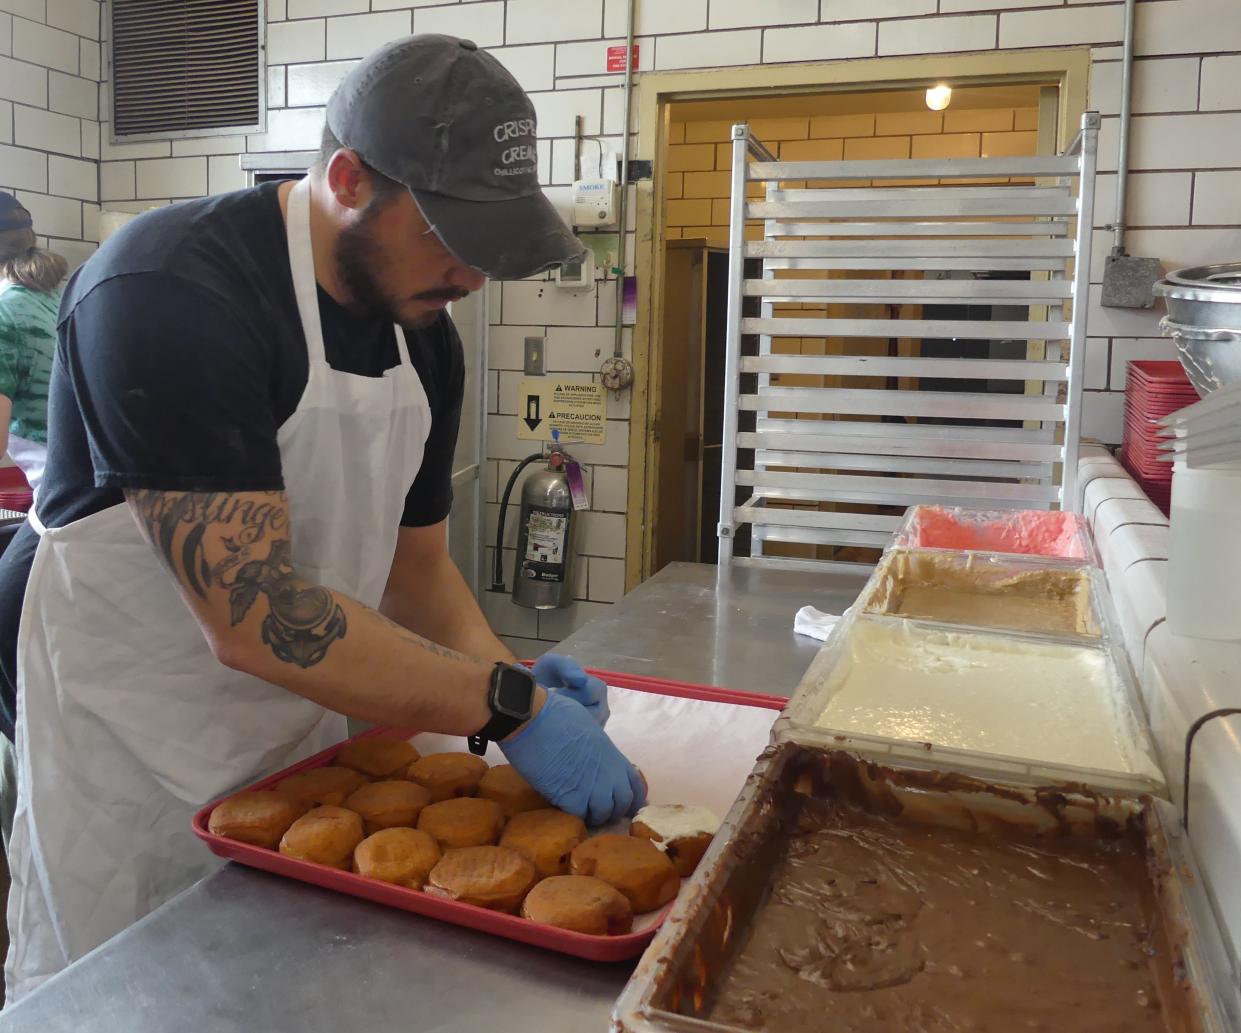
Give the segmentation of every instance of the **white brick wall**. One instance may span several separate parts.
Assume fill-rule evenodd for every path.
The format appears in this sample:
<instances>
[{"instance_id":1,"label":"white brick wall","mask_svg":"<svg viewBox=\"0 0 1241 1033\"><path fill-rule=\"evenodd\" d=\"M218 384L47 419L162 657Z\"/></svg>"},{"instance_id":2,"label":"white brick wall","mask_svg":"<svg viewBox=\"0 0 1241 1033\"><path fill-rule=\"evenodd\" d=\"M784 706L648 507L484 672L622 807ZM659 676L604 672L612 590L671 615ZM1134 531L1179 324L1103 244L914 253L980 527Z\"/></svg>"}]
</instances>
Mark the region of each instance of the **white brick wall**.
<instances>
[{"instance_id":1,"label":"white brick wall","mask_svg":"<svg viewBox=\"0 0 1241 1033\"><path fill-rule=\"evenodd\" d=\"M506 0L507 17L506 42L512 44L561 41L601 37L603 33L603 0Z\"/></svg>"},{"instance_id":2,"label":"white brick wall","mask_svg":"<svg viewBox=\"0 0 1241 1033\"><path fill-rule=\"evenodd\" d=\"M855 23L768 29L764 35L763 58L768 63L870 57L876 54L876 25L872 22L855 22Z\"/></svg>"},{"instance_id":3,"label":"white brick wall","mask_svg":"<svg viewBox=\"0 0 1241 1033\"><path fill-rule=\"evenodd\" d=\"M388 12L333 18L327 21L326 56L329 60L345 58L360 58L390 40L410 33L412 22L411 13L407 11L392 11Z\"/></svg>"},{"instance_id":4,"label":"white brick wall","mask_svg":"<svg viewBox=\"0 0 1241 1033\"><path fill-rule=\"evenodd\" d=\"M635 33L640 36L704 31L707 27L708 0L675 0L675 2L657 3L639 3L635 18ZM606 0L604 35L609 37L624 36L626 29L626 0Z\"/></svg>"},{"instance_id":5,"label":"white brick wall","mask_svg":"<svg viewBox=\"0 0 1241 1033\"><path fill-rule=\"evenodd\" d=\"M686 35L659 36L656 49L656 69L663 70L716 67L722 65L742 65L759 63L762 43L762 32L755 29Z\"/></svg>"},{"instance_id":6,"label":"white brick wall","mask_svg":"<svg viewBox=\"0 0 1241 1033\"><path fill-rule=\"evenodd\" d=\"M93 249L92 237L100 189L98 160L100 143L99 102L101 4L96 0L0 0L0 190L14 191L33 215L36 231L76 267Z\"/></svg>"},{"instance_id":7,"label":"white brick wall","mask_svg":"<svg viewBox=\"0 0 1241 1033\"><path fill-rule=\"evenodd\" d=\"M267 133L237 139L113 146L104 141L99 196L104 204L139 206L195 188L216 193L243 184L235 152L315 149L326 97L357 56L409 29L465 34L491 49L531 94L540 117L540 173L554 203L564 206L572 173L573 116L583 115L587 135L620 133L620 75L605 72L606 47L623 42L626 0L268 0L269 122ZM1116 442L1122 423L1125 362L1171 354L1157 327L1160 311L1116 313L1097 306L1115 187L1121 0L643 0L636 0L641 70L852 59L912 54L942 55L947 75L953 53L1052 46L1092 47L1090 105L1103 114L1088 346L1084 433ZM1139 4L1129 250L1177 266L1241 258L1241 18L1237 0L1146 0ZM612 345L613 284L578 294L539 280L493 285L488 408L492 415L484 484L492 541L502 480L531 447L514 436L524 336L545 337L548 370L589 377ZM628 399L610 400L608 444L583 450L593 508L582 523L573 609L540 616L489 596L486 613L518 651L532 655L622 594L629 426ZM24 106L79 117L68 81L49 89L52 72L91 80L99 45L77 33L78 59L46 51L85 0L45 0L8 0L0 0L0 90L0 168L22 191L48 191L47 159L12 145L13 122ZM58 153L55 182L68 192L79 160L93 154L85 120L79 148ZM29 41L42 56L33 70L17 41ZM80 198L84 235L92 232L90 200ZM516 530L509 522L509 571ZM597 150L587 145L582 160L592 163Z\"/></svg>"},{"instance_id":8,"label":"white brick wall","mask_svg":"<svg viewBox=\"0 0 1241 1033\"><path fill-rule=\"evenodd\" d=\"M820 0L820 20L825 23L871 19L876 16L874 7L859 3L854 0ZM935 14L937 0L886 0L883 6L883 16L890 18ZM951 9L944 6L943 10L947 11Z\"/></svg>"},{"instance_id":9,"label":"white brick wall","mask_svg":"<svg viewBox=\"0 0 1241 1033\"><path fill-rule=\"evenodd\" d=\"M353 60L318 64L292 65L288 67L286 91L279 106L299 107L324 105L335 88L353 66ZM270 69L271 73L277 71L283 73L285 69Z\"/></svg>"},{"instance_id":10,"label":"white brick wall","mask_svg":"<svg viewBox=\"0 0 1241 1033\"><path fill-rule=\"evenodd\" d=\"M205 157L181 157L136 161L136 191L139 198L160 198L179 199L197 197L207 194L207 161Z\"/></svg>"},{"instance_id":11,"label":"white brick wall","mask_svg":"<svg viewBox=\"0 0 1241 1033\"><path fill-rule=\"evenodd\" d=\"M947 17L941 15L934 18L887 21L879 23L878 51L881 56L988 50L996 46L997 18L993 15L975 15Z\"/></svg>"},{"instance_id":12,"label":"white brick wall","mask_svg":"<svg viewBox=\"0 0 1241 1033\"><path fill-rule=\"evenodd\" d=\"M267 39L267 58L270 63L277 64L324 60L326 24L321 18L312 20L269 24Z\"/></svg>"},{"instance_id":13,"label":"white brick wall","mask_svg":"<svg viewBox=\"0 0 1241 1033\"><path fill-rule=\"evenodd\" d=\"M555 66L557 55L557 48L553 44L490 48L490 52L499 60L527 91L551 90L555 85Z\"/></svg>"},{"instance_id":14,"label":"white brick wall","mask_svg":"<svg viewBox=\"0 0 1241 1033\"><path fill-rule=\"evenodd\" d=\"M505 39L505 5L503 0L489 0L483 2L437 7L419 8L413 12L413 32L418 33L435 33L458 36L471 39L481 47L503 46Z\"/></svg>"},{"instance_id":15,"label":"white brick wall","mask_svg":"<svg viewBox=\"0 0 1241 1033\"><path fill-rule=\"evenodd\" d=\"M768 0L758 5L749 0L713 0L709 12L709 29L719 29L813 23L818 21L818 0Z\"/></svg>"},{"instance_id":16,"label":"white brick wall","mask_svg":"<svg viewBox=\"0 0 1241 1033\"><path fill-rule=\"evenodd\" d=\"M1241 170L1199 172L1195 177L1196 188L1193 199L1192 221L1194 225L1241 226Z\"/></svg>"}]
</instances>

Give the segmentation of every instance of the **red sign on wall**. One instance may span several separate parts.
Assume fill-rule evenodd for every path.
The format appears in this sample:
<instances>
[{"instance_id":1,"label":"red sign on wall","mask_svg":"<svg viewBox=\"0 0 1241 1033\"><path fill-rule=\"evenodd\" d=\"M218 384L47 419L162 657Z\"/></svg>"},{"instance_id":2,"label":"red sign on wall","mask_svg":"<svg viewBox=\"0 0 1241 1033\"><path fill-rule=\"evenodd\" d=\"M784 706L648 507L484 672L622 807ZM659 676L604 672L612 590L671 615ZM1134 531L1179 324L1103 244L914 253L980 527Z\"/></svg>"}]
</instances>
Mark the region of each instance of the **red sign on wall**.
<instances>
[{"instance_id":1,"label":"red sign on wall","mask_svg":"<svg viewBox=\"0 0 1241 1033\"><path fill-rule=\"evenodd\" d=\"M607 54L606 67L608 72L625 72L625 45L616 45L607 47ZM632 48L631 68L637 70L639 62L639 46L636 42Z\"/></svg>"}]
</instances>

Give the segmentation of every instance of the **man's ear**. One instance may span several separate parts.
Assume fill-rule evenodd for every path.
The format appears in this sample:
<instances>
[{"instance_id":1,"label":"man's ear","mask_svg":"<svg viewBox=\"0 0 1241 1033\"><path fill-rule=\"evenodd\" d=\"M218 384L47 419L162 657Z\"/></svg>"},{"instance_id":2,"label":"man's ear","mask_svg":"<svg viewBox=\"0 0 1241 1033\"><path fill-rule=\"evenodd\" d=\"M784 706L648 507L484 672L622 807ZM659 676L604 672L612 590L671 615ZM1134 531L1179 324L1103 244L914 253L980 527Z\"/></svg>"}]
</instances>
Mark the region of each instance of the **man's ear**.
<instances>
[{"instance_id":1,"label":"man's ear","mask_svg":"<svg viewBox=\"0 0 1241 1033\"><path fill-rule=\"evenodd\" d=\"M364 199L365 168L357 153L347 148L340 148L333 154L327 165L326 178L330 190L338 203L344 207L354 209L361 207Z\"/></svg>"}]
</instances>

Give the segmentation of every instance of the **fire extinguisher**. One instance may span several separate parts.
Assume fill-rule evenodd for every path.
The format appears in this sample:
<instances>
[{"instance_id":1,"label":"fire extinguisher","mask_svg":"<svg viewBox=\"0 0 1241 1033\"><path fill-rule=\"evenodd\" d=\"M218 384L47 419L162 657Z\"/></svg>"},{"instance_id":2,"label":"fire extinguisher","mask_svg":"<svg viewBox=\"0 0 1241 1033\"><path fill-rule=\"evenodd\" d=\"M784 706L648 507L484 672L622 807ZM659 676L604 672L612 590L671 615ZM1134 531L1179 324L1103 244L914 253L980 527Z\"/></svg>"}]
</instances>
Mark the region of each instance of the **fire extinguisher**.
<instances>
[{"instance_id":1,"label":"fire extinguisher","mask_svg":"<svg viewBox=\"0 0 1241 1033\"><path fill-rule=\"evenodd\" d=\"M546 458L546 467L528 477L522 489L516 563L511 597L516 604L540 610L566 607L572 600L572 563L575 526L573 494L566 468L574 461L556 443L548 454L536 453L524 458L511 474L502 496L493 566L492 591L504 591L503 544L507 509L512 491L520 474L527 466Z\"/></svg>"}]
</instances>

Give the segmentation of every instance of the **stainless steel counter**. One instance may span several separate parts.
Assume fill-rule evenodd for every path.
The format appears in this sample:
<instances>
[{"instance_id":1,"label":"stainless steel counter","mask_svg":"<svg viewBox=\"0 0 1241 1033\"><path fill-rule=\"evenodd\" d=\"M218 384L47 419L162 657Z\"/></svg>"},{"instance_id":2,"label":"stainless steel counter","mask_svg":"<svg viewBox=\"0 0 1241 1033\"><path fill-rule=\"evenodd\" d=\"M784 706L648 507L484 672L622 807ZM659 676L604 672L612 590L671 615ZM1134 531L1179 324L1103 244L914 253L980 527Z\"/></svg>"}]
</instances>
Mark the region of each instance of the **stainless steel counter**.
<instances>
[{"instance_id":1,"label":"stainless steel counter","mask_svg":"<svg viewBox=\"0 0 1241 1033\"><path fill-rule=\"evenodd\" d=\"M582 662L603 669L789 696L821 645L792 632L793 617L800 607L809 603L824 612L839 614L852 603L865 583L864 574L831 574L739 568L721 570L707 564L673 563L633 591L606 613L575 633L557 648Z\"/></svg>"},{"instance_id":2,"label":"stainless steel counter","mask_svg":"<svg viewBox=\"0 0 1241 1033\"><path fill-rule=\"evenodd\" d=\"M0 1014L0 1033L231 1033L237 1031L336 1033L341 1030L538 1033L586 1033L606 1030L610 1009L633 966L585 963L229 864L64 971L22 1002ZM807 602L834 613L850 604L863 583L861 577L741 569L717 578L716 567L675 563L563 643L561 649L589 666L737 688L790 693L817 650L817 644L792 635L793 613Z\"/></svg>"}]
</instances>

